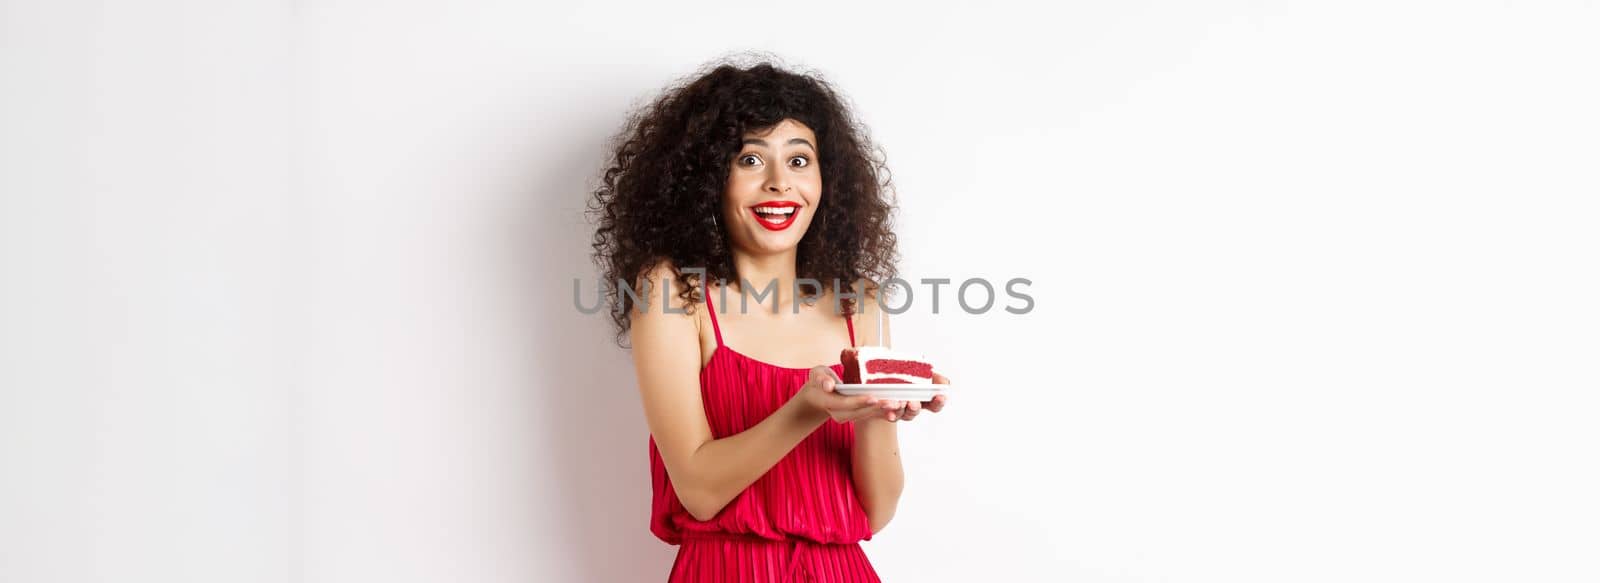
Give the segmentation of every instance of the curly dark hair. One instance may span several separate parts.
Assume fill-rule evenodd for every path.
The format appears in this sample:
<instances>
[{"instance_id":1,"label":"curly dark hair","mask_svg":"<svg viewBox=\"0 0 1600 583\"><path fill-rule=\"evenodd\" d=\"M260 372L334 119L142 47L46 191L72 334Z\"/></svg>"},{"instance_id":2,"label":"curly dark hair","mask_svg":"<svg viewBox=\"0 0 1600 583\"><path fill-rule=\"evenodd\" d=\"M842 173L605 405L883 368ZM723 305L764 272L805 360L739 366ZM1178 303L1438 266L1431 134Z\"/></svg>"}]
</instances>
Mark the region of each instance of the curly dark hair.
<instances>
[{"instance_id":1,"label":"curly dark hair","mask_svg":"<svg viewBox=\"0 0 1600 583\"><path fill-rule=\"evenodd\" d=\"M671 262L679 295L691 309L701 299L695 276L682 270L703 267L707 278L719 282L738 281L727 234L717 221L730 168L747 132L761 133L788 118L804 124L816 134L823 192L817 216L798 245L796 277L849 286L864 280L870 291L896 275L897 239L891 228L895 202L885 157L847 107L844 99L816 73L797 74L764 60L746 68L727 63L706 65L711 70L680 79L647 106L632 113L622 131L610 142L611 160L587 208L597 225L592 242L594 261L601 268L619 346L630 327L634 301L619 286L633 285L664 259ZM844 312L855 314L855 301L842 301ZM820 290L807 290L801 297L815 298Z\"/></svg>"}]
</instances>

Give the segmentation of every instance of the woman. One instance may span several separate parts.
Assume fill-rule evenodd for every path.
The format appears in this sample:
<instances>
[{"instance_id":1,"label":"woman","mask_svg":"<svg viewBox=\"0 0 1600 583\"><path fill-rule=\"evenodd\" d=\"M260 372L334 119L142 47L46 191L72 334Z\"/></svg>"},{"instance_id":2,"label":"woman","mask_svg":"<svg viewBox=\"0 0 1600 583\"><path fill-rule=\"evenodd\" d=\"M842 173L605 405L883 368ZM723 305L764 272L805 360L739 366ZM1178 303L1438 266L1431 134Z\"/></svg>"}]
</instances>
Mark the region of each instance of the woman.
<instances>
[{"instance_id":1,"label":"woman","mask_svg":"<svg viewBox=\"0 0 1600 583\"><path fill-rule=\"evenodd\" d=\"M622 282L608 291L617 331L630 337L642 401L651 434L649 449L654 492L650 529L664 542L681 545L669 581L879 581L859 544L884 527L894 514L904 482L895 424L944 407L944 396L919 404L834 392L842 368L840 350L865 343L887 345L890 337L872 283L893 277L897 240L890 230L886 172L842 101L825 82L763 63L744 69L725 64L669 91L629 120L590 207L598 218L594 252L608 282ZM820 283L795 292L797 280Z\"/></svg>"}]
</instances>

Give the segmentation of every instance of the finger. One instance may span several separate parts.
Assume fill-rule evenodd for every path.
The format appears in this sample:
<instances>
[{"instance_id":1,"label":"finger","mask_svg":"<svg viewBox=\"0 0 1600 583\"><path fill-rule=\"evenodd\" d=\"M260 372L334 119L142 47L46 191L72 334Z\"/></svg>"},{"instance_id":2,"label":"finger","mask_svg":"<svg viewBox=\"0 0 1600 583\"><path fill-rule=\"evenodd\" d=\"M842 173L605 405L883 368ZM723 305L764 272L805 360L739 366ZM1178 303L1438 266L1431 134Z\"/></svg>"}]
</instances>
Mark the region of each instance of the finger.
<instances>
[{"instance_id":1,"label":"finger","mask_svg":"<svg viewBox=\"0 0 1600 583\"><path fill-rule=\"evenodd\" d=\"M888 420L889 411L884 410L880 408L875 407L871 410L866 412L865 415L868 418L875 418Z\"/></svg>"},{"instance_id":2,"label":"finger","mask_svg":"<svg viewBox=\"0 0 1600 583\"><path fill-rule=\"evenodd\" d=\"M898 406L891 409L888 413L888 420L893 421L900 421L906 419L907 408L906 401L895 401Z\"/></svg>"},{"instance_id":3,"label":"finger","mask_svg":"<svg viewBox=\"0 0 1600 583\"><path fill-rule=\"evenodd\" d=\"M904 402L899 400L884 400L879 404L885 411L901 409L904 405Z\"/></svg>"},{"instance_id":4,"label":"finger","mask_svg":"<svg viewBox=\"0 0 1600 583\"><path fill-rule=\"evenodd\" d=\"M943 375L935 371L932 375L932 379L934 384L950 384L949 379Z\"/></svg>"},{"instance_id":5,"label":"finger","mask_svg":"<svg viewBox=\"0 0 1600 583\"><path fill-rule=\"evenodd\" d=\"M837 408L836 410L844 414L852 415L871 414L882 411L881 400L870 396L862 396L869 400L856 402L850 402L843 406Z\"/></svg>"},{"instance_id":6,"label":"finger","mask_svg":"<svg viewBox=\"0 0 1600 583\"><path fill-rule=\"evenodd\" d=\"M925 401L920 404L922 408L934 413L941 411L944 406L947 399L945 395L941 394L939 395L935 395L930 401Z\"/></svg>"},{"instance_id":7,"label":"finger","mask_svg":"<svg viewBox=\"0 0 1600 583\"><path fill-rule=\"evenodd\" d=\"M874 418L887 420L890 411L883 408L880 402L864 407L850 411L842 412L841 415L850 421L869 420Z\"/></svg>"},{"instance_id":8,"label":"finger","mask_svg":"<svg viewBox=\"0 0 1600 583\"><path fill-rule=\"evenodd\" d=\"M826 400L822 408L833 418L837 421L845 421L863 411L876 411L880 409L875 398L869 395L843 396L838 394L824 397Z\"/></svg>"},{"instance_id":9,"label":"finger","mask_svg":"<svg viewBox=\"0 0 1600 583\"><path fill-rule=\"evenodd\" d=\"M815 366L810 371L809 378L811 382L816 383L823 392L834 392L835 379L830 368L823 366Z\"/></svg>"},{"instance_id":10,"label":"finger","mask_svg":"<svg viewBox=\"0 0 1600 583\"><path fill-rule=\"evenodd\" d=\"M850 422L871 419L875 417L880 417L883 415L882 410L875 406L867 406L842 415L842 421L848 421Z\"/></svg>"},{"instance_id":11,"label":"finger","mask_svg":"<svg viewBox=\"0 0 1600 583\"><path fill-rule=\"evenodd\" d=\"M876 408L880 406L880 401L877 397L870 395L863 395L845 396L841 394L836 394L834 402L830 404L827 408L831 410L850 411L859 410L865 408Z\"/></svg>"},{"instance_id":12,"label":"finger","mask_svg":"<svg viewBox=\"0 0 1600 583\"><path fill-rule=\"evenodd\" d=\"M909 421L915 418L920 408L915 401L911 401L904 401L904 405L896 412L897 416L900 421Z\"/></svg>"}]
</instances>

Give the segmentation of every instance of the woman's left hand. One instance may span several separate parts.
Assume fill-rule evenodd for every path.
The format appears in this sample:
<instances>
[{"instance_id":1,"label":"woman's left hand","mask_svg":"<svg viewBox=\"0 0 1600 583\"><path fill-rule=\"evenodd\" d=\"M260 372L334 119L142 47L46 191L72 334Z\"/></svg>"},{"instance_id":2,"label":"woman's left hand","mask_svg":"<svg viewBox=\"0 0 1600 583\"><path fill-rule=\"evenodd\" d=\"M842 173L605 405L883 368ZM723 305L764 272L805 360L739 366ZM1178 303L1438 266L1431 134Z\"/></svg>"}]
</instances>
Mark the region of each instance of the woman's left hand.
<instances>
[{"instance_id":1,"label":"woman's left hand","mask_svg":"<svg viewBox=\"0 0 1600 583\"><path fill-rule=\"evenodd\" d=\"M911 421L924 410L935 413L942 411L948 400L948 394L940 394L927 401L884 400L880 402L881 411L878 417L892 422L897 421ZM934 384L950 384L949 379L936 372L932 376Z\"/></svg>"}]
</instances>

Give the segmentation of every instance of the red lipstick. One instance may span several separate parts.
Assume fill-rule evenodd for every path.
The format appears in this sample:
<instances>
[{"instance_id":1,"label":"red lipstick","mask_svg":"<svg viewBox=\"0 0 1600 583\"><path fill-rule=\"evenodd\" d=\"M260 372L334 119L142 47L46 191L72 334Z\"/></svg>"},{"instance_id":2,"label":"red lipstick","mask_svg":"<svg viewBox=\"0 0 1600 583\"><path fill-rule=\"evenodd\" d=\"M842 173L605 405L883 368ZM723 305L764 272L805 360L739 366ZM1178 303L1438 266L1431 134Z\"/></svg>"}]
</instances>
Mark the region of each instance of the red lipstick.
<instances>
[{"instance_id":1,"label":"red lipstick","mask_svg":"<svg viewBox=\"0 0 1600 583\"><path fill-rule=\"evenodd\" d=\"M758 224L771 231L781 231L792 225L800 213L801 203L790 201L770 201L753 206L750 210Z\"/></svg>"}]
</instances>

